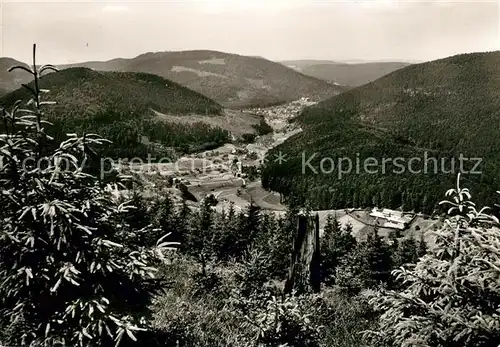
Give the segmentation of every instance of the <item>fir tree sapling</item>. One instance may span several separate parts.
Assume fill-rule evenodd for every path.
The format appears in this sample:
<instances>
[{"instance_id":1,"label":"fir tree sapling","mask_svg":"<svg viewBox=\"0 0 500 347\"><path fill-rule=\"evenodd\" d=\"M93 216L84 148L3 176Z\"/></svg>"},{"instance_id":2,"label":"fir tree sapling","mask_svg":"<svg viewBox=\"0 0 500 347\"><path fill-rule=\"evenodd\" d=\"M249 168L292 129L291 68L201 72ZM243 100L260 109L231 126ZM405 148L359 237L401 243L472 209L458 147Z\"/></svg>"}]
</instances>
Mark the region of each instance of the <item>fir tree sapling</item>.
<instances>
[{"instance_id":1,"label":"fir tree sapling","mask_svg":"<svg viewBox=\"0 0 500 347\"><path fill-rule=\"evenodd\" d=\"M486 213L486 207L477 212L469 191L460 188L460 175L457 180L457 187L448 191L446 195L452 199L441 204L452 205L448 211L450 215L443 227L435 233L436 241L418 261L415 266L406 266L392 272L404 285L402 290L376 292L370 295L370 301L381 314L377 331L367 331L366 336L370 338L375 345L394 346L428 346L433 347L450 346L483 347L497 347L500 342L500 230L497 218Z\"/></svg>"},{"instance_id":2,"label":"fir tree sapling","mask_svg":"<svg viewBox=\"0 0 500 347\"><path fill-rule=\"evenodd\" d=\"M43 108L52 103L42 99L48 91L40 89L39 80L42 73L48 70L57 70L51 65L37 67L35 59L36 45L33 45L33 69L21 66L9 69L21 69L32 75L34 82L24 86L33 95L24 109L19 101L11 111L2 110L3 131L0 135L0 151L5 161L0 168L0 224L0 295L2 343L12 345L37 345L108 346L126 339L135 340L138 332L148 329L146 308L156 288L155 269L151 264L156 263L167 244L159 240L153 248L143 247L139 241L146 228L138 230L131 227L126 218L134 209L121 195L115 196L92 175L84 164L92 158L93 149L107 142L97 134L68 134L66 141L57 144L50 135L50 124L44 120ZM117 177L118 184L127 178Z\"/></svg>"}]
</instances>

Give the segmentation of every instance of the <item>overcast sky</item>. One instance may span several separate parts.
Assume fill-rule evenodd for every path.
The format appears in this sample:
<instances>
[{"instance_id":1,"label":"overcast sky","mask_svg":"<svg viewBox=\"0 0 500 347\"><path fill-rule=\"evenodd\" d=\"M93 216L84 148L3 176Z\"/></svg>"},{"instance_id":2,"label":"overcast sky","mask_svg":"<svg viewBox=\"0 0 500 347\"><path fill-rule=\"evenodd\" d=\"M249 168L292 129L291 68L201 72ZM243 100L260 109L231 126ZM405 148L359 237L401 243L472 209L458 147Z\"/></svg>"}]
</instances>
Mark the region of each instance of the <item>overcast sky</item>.
<instances>
[{"instance_id":1,"label":"overcast sky","mask_svg":"<svg viewBox=\"0 0 500 347\"><path fill-rule=\"evenodd\" d=\"M38 1L0 0L1 12L0 23L1 35L0 56L8 56L26 62L30 61L32 43L37 43L39 60L43 63L61 64L93 60L104 60L120 57L130 58L146 52L172 50L209 49L248 55L257 55L273 60L297 59L366 60L429 60L466 52L500 50L499 1L446 1L348 0L342 1L324 0L320 1L302 0L227 0L87 1Z\"/></svg>"}]
</instances>

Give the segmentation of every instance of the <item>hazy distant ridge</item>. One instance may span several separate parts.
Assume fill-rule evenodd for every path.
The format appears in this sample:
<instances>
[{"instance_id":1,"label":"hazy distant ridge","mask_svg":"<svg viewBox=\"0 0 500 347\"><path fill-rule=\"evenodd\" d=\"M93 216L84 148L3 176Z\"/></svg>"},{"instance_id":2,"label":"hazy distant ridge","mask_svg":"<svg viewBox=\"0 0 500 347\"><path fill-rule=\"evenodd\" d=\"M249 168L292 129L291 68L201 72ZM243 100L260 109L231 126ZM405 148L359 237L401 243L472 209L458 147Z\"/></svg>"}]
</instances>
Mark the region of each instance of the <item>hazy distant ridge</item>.
<instances>
[{"instance_id":1,"label":"hazy distant ridge","mask_svg":"<svg viewBox=\"0 0 500 347\"><path fill-rule=\"evenodd\" d=\"M340 62L324 60L293 60L280 62L302 73L316 78L337 83L340 85L355 87L371 82L394 71L410 65L410 63L404 62L348 62Z\"/></svg>"}]
</instances>

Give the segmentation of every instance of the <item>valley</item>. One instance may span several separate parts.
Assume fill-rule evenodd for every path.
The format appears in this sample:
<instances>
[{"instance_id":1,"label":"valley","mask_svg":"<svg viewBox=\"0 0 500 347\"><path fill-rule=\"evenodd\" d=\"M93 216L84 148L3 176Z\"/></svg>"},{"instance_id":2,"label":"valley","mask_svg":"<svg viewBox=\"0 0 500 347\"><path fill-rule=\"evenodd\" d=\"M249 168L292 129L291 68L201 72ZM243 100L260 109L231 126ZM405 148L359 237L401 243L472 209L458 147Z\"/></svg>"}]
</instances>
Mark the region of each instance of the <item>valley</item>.
<instances>
[{"instance_id":1,"label":"valley","mask_svg":"<svg viewBox=\"0 0 500 347\"><path fill-rule=\"evenodd\" d=\"M236 111L225 111L225 117L220 118L219 127L227 127L235 117L242 119L263 119L272 127L272 132L264 135L257 136L250 144L237 140L211 150L181 156L174 162L163 164L147 164L133 168L129 167L132 172L140 173L146 184L162 187L168 181L174 181L185 185L198 203L210 193L220 200L217 209L227 209L232 201L237 209L245 209L247 204L252 200L260 207L266 210L279 212L285 210L285 206L280 203L280 198L278 194L265 191L261 186L258 174L269 150L294 135L300 133L301 129L289 121L297 116L303 108L315 104L306 98L295 101L284 105L265 108L253 108ZM242 128L240 123L237 130L230 133L235 139L242 134ZM177 189L173 188L172 192L181 199L182 193Z\"/></svg>"},{"instance_id":2,"label":"valley","mask_svg":"<svg viewBox=\"0 0 500 347\"><path fill-rule=\"evenodd\" d=\"M61 72L41 78L42 87L50 89L47 95L58 103L46 116L55 123L57 137L72 129L83 131L99 131L114 142L102 154L114 156L145 158L146 154L162 159L162 163L150 163L127 169L138 172L147 187L146 195L154 195L165 189L179 202L187 198L191 207L195 207L206 197L212 195L217 201L216 210L220 212L231 207L243 212L251 202L264 210L279 216L283 215L290 196L310 201L320 216L320 227L324 227L328 214L334 214L355 227L352 233L361 235L363 229L373 224L369 210L361 209L371 205L396 208L431 214L434 201L441 190L431 190L425 195L398 187L393 197L373 196L376 184L370 183L370 189L355 188L355 182L328 181L328 185L322 184L329 177L323 176L310 177L299 173L296 148L313 149L325 154L323 142L336 153L348 153L356 147L357 139L375 143L374 149L360 147L368 154L383 150L384 142L402 141L402 153L425 150L440 153L433 142L416 144L405 133L393 135L390 130L394 118L391 114L398 104L390 99L376 99L380 95L388 95L403 103L413 104L423 98L458 97L458 92L439 84L418 79L426 64L414 65L390 63L343 64L325 61L300 61L282 62L285 66L258 58L239 56L213 51L189 51L183 52L146 53L133 59L121 59L104 62L93 62L63 66ZM340 78L345 73L361 79L398 70L362 87L336 95L342 90L309 79L312 89L290 92L289 87L302 85L306 78L289 67L301 71L309 67L326 65L332 70L321 74L327 80L330 72ZM248 88L278 96L277 105L253 106ZM232 86L242 98L237 107L219 94L212 94L216 87ZM393 88L408 71L415 71L417 80L403 88L401 97ZM16 99L27 97L26 90L18 89L2 97L0 105L10 107ZM367 222L360 222L347 211L358 211ZM207 78L219 78L210 89L205 84ZM274 82L266 82L265 71L272 71ZM389 176L379 183L394 188ZM352 120L344 116L346 109L357 115ZM438 127L448 123L443 119L434 123ZM371 105L369 96L378 101L380 105ZM302 180L309 183L306 190L300 185ZM392 229L382 230L381 234L389 235ZM419 215L416 220L426 223L426 219ZM193 87L193 83L204 85L203 89ZM83 107L85 115L77 115L78 110ZM373 179L373 175L366 177L364 184ZM413 126L414 133L424 123ZM16 62L3 58L3 64ZM324 100L325 92L330 93L330 99ZM400 203L411 198L405 207ZM18 81L18 73L10 83ZM447 61L441 62L442 69Z\"/></svg>"},{"instance_id":3,"label":"valley","mask_svg":"<svg viewBox=\"0 0 500 347\"><path fill-rule=\"evenodd\" d=\"M243 213L252 202L263 211L280 217L284 216L287 208L279 193L264 189L259 176L262 165L269 161L278 161L276 157L266 157L269 151L302 131L294 119L300 115L305 108L317 104L304 97L293 102L283 105L260 108L253 108L236 111L226 110L221 118L209 117L210 121L225 129L230 130L234 138L241 135L244 128L240 122L236 128L230 128L231 119L259 119L263 117L266 123L270 125L273 131L267 135L256 136L253 142L248 144L235 141L211 150L185 155L170 163L149 164L121 167L124 171L138 174L149 196L169 192L179 206L188 196L188 205L197 211L201 201L211 195L218 201L214 208L219 214L232 208ZM403 232L402 237L418 239L441 224L438 219L419 214L407 213L411 218L411 223L400 229L385 226L372 217L370 209L343 208L311 211L319 215L320 231L322 233L329 215L335 216L344 227L350 225L354 236L360 240L365 239L367 234L375 225L379 225L379 235L387 239L395 232ZM177 121L186 122L185 118L179 116ZM254 174L248 174L250 169ZM174 120L170 116L169 121Z\"/></svg>"}]
</instances>

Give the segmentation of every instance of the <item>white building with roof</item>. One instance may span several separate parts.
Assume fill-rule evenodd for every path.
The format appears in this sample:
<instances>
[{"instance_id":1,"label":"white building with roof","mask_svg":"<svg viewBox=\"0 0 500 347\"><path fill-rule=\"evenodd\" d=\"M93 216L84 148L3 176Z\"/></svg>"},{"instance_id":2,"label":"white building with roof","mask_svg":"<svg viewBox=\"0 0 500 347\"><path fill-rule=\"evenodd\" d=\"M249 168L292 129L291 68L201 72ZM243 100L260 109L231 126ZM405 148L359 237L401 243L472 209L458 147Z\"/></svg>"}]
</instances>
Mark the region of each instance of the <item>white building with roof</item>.
<instances>
[{"instance_id":1,"label":"white building with roof","mask_svg":"<svg viewBox=\"0 0 500 347\"><path fill-rule=\"evenodd\" d=\"M403 212L394 210L386 209L381 209L373 208L372 213L371 211L370 216L375 218L377 222L381 218L380 226L387 228L402 229L406 229L407 220L403 217Z\"/></svg>"}]
</instances>

